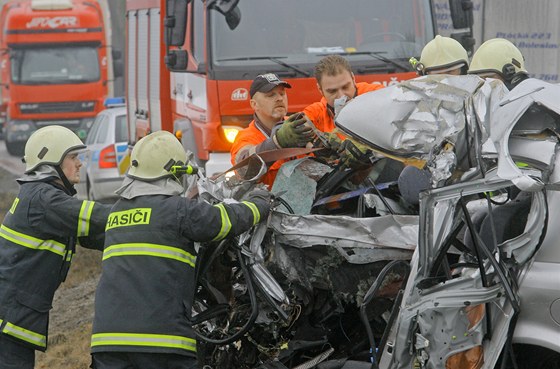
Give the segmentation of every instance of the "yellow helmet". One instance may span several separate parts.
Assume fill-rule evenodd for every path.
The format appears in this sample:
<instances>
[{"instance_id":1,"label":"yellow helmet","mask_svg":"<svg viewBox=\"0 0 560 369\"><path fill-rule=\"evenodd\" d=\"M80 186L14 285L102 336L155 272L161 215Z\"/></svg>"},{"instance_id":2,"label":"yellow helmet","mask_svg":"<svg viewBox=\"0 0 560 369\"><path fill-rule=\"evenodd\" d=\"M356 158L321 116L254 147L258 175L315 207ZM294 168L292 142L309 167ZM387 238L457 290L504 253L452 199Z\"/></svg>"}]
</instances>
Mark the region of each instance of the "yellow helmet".
<instances>
[{"instance_id":1,"label":"yellow helmet","mask_svg":"<svg viewBox=\"0 0 560 369\"><path fill-rule=\"evenodd\" d=\"M520 51L514 44L507 40L502 38L495 38L486 41L477 49L473 56L471 64L468 73L470 74L497 73L507 81L511 80L516 74L521 73L527 74L524 63L524 58Z\"/></svg>"},{"instance_id":2,"label":"yellow helmet","mask_svg":"<svg viewBox=\"0 0 560 369\"><path fill-rule=\"evenodd\" d=\"M456 69L460 67L468 67L468 56L467 52L459 42L452 38L437 35L434 39L427 43L421 52L420 62L424 68L420 71L424 74L427 74L432 71L437 70L442 70L441 73L449 70Z\"/></svg>"},{"instance_id":3,"label":"yellow helmet","mask_svg":"<svg viewBox=\"0 0 560 369\"><path fill-rule=\"evenodd\" d=\"M144 137L137 142L132 151L131 156L131 166L127 175L132 178L148 181L152 181L174 175L169 171L173 165L184 165L187 161L187 154L180 141L172 134L166 131L156 131Z\"/></svg>"},{"instance_id":4,"label":"yellow helmet","mask_svg":"<svg viewBox=\"0 0 560 369\"><path fill-rule=\"evenodd\" d=\"M69 129L65 127L57 125L51 125L39 129L32 134L27 141L25 147L25 153L23 160L26 165L25 174L34 170L40 165L46 164L55 165L60 165L67 154L71 151L85 149L86 147L77 135Z\"/></svg>"}]
</instances>

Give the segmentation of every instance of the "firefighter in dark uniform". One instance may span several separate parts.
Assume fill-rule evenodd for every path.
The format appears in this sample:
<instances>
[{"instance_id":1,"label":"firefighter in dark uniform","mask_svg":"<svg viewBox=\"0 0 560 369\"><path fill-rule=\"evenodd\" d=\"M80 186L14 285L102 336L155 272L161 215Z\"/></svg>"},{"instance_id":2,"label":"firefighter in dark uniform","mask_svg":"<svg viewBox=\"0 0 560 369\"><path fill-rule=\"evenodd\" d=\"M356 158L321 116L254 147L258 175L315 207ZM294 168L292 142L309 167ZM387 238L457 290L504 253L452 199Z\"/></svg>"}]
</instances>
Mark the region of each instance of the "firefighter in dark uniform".
<instances>
[{"instance_id":1,"label":"firefighter in dark uniform","mask_svg":"<svg viewBox=\"0 0 560 369\"><path fill-rule=\"evenodd\" d=\"M111 206L75 199L74 184L79 183L79 169L82 165L77 154L86 147L73 132L63 126L48 126L34 132L26 143L24 160L26 164L25 175L17 180L21 187L0 228L0 369L33 369L35 360L35 350L46 351L48 322L54 293L67 274L77 242L86 247L102 250L104 229Z\"/></svg>"},{"instance_id":2,"label":"firefighter in dark uniform","mask_svg":"<svg viewBox=\"0 0 560 369\"><path fill-rule=\"evenodd\" d=\"M221 203L214 205L180 196L185 191L173 168L184 168L188 157L180 142L169 132L157 131L141 139L135 146L131 154L131 166L122 187L117 192L121 197L113 207L107 223L105 246L102 262L102 274L95 296L95 313L91 344L94 369L163 369L167 368L180 369L197 367L195 334L190 324L195 288L195 269L197 258L194 242L217 241L229 236L239 235L268 216L270 197L268 190L256 190L243 202L232 204Z\"/></svg>"}]
</instances>

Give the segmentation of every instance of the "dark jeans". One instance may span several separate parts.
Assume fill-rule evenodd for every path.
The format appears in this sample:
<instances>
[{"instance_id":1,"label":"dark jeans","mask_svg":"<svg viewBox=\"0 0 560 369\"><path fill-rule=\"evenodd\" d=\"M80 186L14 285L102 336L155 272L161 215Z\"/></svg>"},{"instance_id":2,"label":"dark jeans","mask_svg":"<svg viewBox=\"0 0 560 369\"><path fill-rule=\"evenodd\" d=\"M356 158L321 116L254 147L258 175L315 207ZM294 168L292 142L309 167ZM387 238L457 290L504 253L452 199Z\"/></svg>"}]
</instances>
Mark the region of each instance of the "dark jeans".
<instances>
[{"instance_id":1,"label":"dark jeans","mask_svg":"<svg viewBox=\"0 0 560 369\"><path fill-rule=\"evenodd\" d=\"M33 369L35 362L35 350L18 343L18 342L9 338L5 334L0 334L0 369Z\"/></svg>"},{"instance_id":2,"label":"dark jeans","mask_svg":"<svg viewBox=\"0 0 560 369\"><path fill-rule=\"evenodd\" d=\"M197 360L192 357L175 354L138 353L120 352L103 352L92 354L92 368L95 369L197 369Z\"/></svg>"}]
</instances>

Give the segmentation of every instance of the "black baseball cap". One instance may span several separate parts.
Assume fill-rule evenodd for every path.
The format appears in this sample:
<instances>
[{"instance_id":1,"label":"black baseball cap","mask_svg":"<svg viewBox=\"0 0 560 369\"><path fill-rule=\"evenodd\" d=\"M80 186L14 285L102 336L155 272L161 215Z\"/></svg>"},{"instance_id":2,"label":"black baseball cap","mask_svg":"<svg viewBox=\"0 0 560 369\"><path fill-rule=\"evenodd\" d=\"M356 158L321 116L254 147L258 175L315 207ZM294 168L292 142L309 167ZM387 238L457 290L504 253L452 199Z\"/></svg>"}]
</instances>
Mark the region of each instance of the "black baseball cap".
<instances>
[{"instance_id":1,"label":"black baseball cap","mask_svg":"<svg viewBox=\"0 0 560 369\"><path fill-rule=\"evenodd\" d=\"M266 74L258 75L253 81L250 88L250 97L252 98L256 92L268 92L277 86L281 85L287 88L291 88L291 86L288 82L280 80L276 74L272 73L268 73Z\"/></svg>"}]
</instances>

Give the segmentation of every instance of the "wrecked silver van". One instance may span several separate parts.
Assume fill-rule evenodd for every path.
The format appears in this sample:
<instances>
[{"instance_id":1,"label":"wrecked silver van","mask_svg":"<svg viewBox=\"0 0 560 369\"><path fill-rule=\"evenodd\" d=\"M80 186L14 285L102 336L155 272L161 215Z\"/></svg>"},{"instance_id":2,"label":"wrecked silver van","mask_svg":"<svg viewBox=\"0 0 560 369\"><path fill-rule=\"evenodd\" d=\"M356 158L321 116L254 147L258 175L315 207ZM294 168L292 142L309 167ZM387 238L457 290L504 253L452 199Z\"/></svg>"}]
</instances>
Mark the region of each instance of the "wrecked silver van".
<instances>
[{"instance_id":1,"label":"wrecked silver van","mask_svg":"<svg viewBox=\"0 0 560 369\"><path fill-rule=\"evenodd\" d=\"M200 286L193 320L199 335L198 353L206 368L495 368L560 368L560 257L555 224L560 173L555 167L560 127L560 87L529 78L510 92L498 80L483 80L475 76L426 76L356 97L340 111L335 124L349 137L371 148L369 168L356 171L320 160L320 155L291 161L283 166L271 191L276 194L276 209L267 221L239 238L216 245L202 245L198 275ZM201 178L197 193L208 202L217 199L242 199L243 193L254 186L261 170L249 170L255 177L217 182Z\"/></svg>"}]
</instances>

